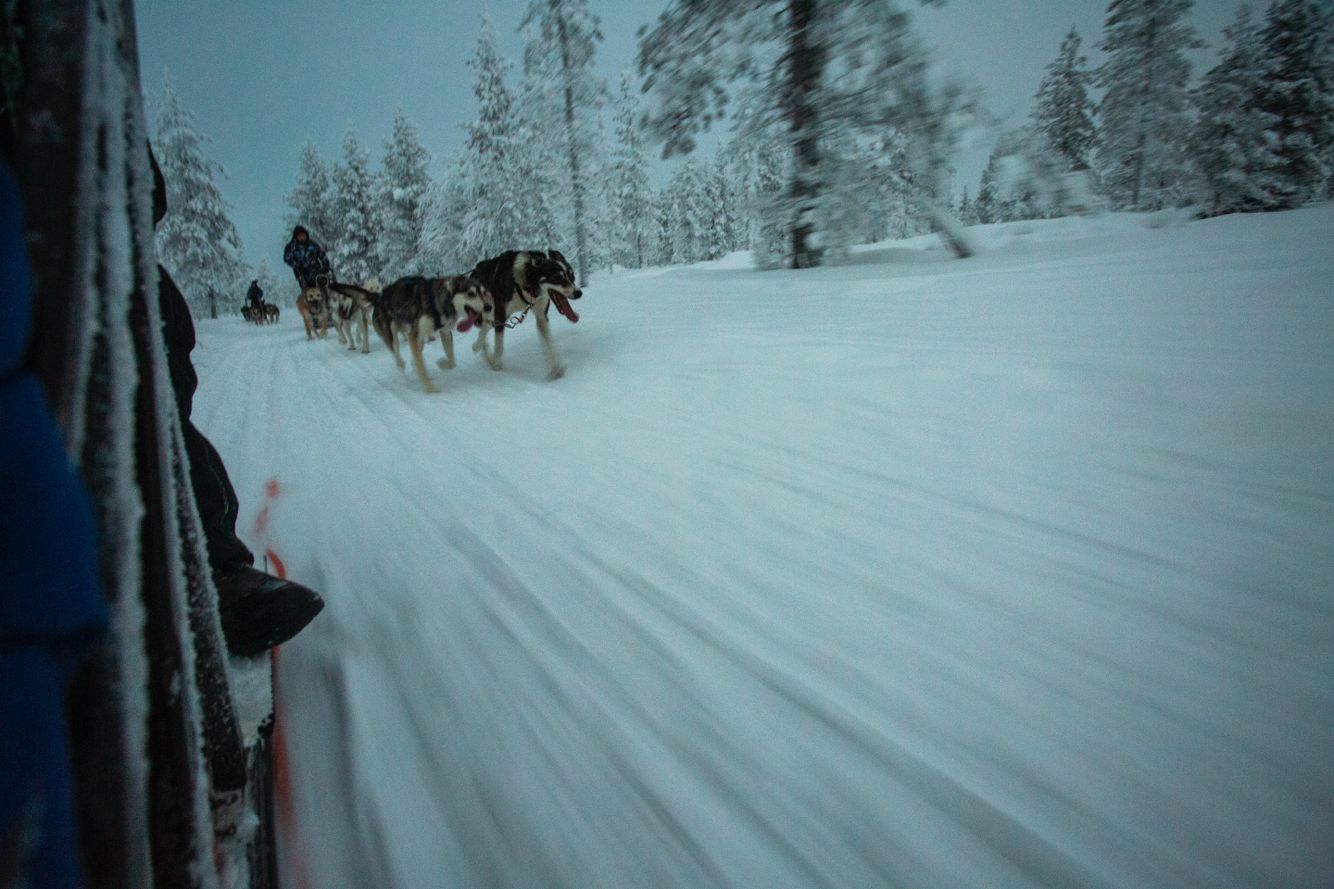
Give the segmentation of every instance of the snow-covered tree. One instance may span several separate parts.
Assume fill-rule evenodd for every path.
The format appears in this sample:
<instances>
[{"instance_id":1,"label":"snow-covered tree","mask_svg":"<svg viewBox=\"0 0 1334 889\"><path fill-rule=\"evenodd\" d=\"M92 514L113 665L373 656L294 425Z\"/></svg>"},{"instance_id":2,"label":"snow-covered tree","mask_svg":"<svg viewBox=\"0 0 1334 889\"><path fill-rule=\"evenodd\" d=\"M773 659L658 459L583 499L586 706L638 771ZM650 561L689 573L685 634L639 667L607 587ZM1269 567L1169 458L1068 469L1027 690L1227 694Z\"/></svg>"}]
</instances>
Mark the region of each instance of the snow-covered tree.
<instances>
[{"instance_id":1,"label":"snow-covered tree","mask_svg":"<svg viewBox=\"0 0 1334 889\"><path fill-rule=\"evenodd\" d=\"M1063 40L1057 58L1049 64L1036 96L1033 126L1043 148L1054 157L1059 158L1064 171L1081 171L1089 168L1089 157L1096 140L1096 131L1092 116L1094 105L1088 94L1087 88L1092 76L1087 67L1087 59L1079 53L1082 39L1073 27Z\"/></svg>"},{"instance_id":2,"label":"snow-covered tree","mask_svg":"<svg viewBox=\"0 0 1334 889\"><path fill-rule=\"evenodd\" d=\"M223 168L205 155L206 138L198 131L193 116L182 106L169 80L165 78L157 114L154 150L167 186L168 212L156 232L157 252L163 264L171 273L195 316L217 317L220 311L238 310L244 292L237 292L237 282L244 269L239 236L230 218L230 209L214 179L225 174Z\"/></svg>"},{"instance_id":3,"label":"snow-covered tree","mask_svg":"<svg viewBox=\"0 0 1334 889\"><path fill-rule=\"evenodd\" d=\"M970 197L967 188L965 187L959 202L957 213L960 222L964 225L973 225L979 222L977 215L976 206L974 202Z\"/></svg>"},{"instance_id":4,"label":"snow-covered tree","mask_svg":"<svg viewBox=\"0 0 1334 889\"><path fill-rule=\"evenodd\" d=\"M668 234L671 247L671 261L675 263L691 263L716 257L715 246L708 241L711 233L709 221L714 210L711 206L705 167L693 157L689 157L674 173L666 190L666 197L671 210Z\"/></svg>"},{"instance_id":5,"label":"snow-covered tree","mask_svg":"<svg viewBox=\"0 0 1334 889\"><path fill-rule=\"evenodd\" d=\"M1282 0L1269 6L1262 34L1263 77L1258 94L1258 109L1270 117L1276 161L1272 168L1274 199L1269 206L1276 208L1295 207L1324 193L1331 154L1334 149L1334 61L1331 57L1331 13L1310 0Z\"/></svg>"},{"instance_id":6,"label":"snow-covered tree","mask_svg":"<svg viewBox=\"0 0 1334 889\"><path fill-rule=\"evenodd\" d=\"M1096 82L1106 90L1099 109L1101 129L1096 159L1101 179L1114 205L1120 209L1155 210L1185 202L1190 193L1192 172L1186 144L1190 127L1188 82L1191 68L1185 52L1203 45L1185 20L1194 0L1110 0L1101 47L1110 57L1096 72Z\"/></svg>"},{"instance_id":7,"label":"snow-covered tree","mask_svg":"<svg viewBox=\"0 0 1334 889\"><path fill-rule=\"evenodd\" d=\"M395 112L391 137L384 144L381 181L382 189L381 203L383 218L382 254L384 267L381 271L386 281L405 275L423 273L423 231L426 220L428 192L431 184L428 169L430 154L421 144L417 130L400 106Z\"/></svg>"},{"instance_id":8,"label":"snow-covered tree","mask_svg":"<svg viewBox=\"0 0 1334 889\"><path fill-rule=\"evenodd\" d=\"M1271 131L1277 118L1260 108L1259 99L1263 84L1265 61L1259 35L1252 21L1249 7L1241 6L1234 22L1224 33L1228 41L1219 64L1208 72L1196 94L1198 117L1193 136L1194 154L1201 173L1205 204L1213 214L1260 210L1280 203L1274 173L1280 161L1273 150Z\"/></svg>"},{"instance_id":9,"label":"snow-covered tree","mask_svg":"<svg viewBox=\"0 0 1334 889\"><path fill-rule=\"evenodd\" d=\"M570 202L570 219L575 241L575 266L581 282L586 282L592 260L590 240L594 224L590 212L596 202L594 172L588 165L601 143L598 137L599 117L607 91L606 84L592 71L597 45L603 38L598 17L588 9L587 0L532 0L520 27L528 33L524 68L552 86L556 94L554 107L560 108L556 132L561 136L562 172Z\"/></svg>"},{"instance_id":10,"label":"snow-covered tree","mask_svg":"<svg viewBox=\"0 0 1334 889\"><path fill-rule=\"evenodd\" d=\"M287 220L293 225L303 225L327 251L336 248L336 237L339 228L333 205L333 186L328 165L322 160L314 144L308 141L303 145L299 160L296 186L286 199L293 211Z\"/></svg>"},{"instance_id":11,"label":"snow-covered tree","mask_svg":"<svg viewBox=\"0 0 1334 889\"><path fill-rule=\"evenodd\" d=\"M892 0L673 0L655 26L641 37L638 64L656 101L648 117L653 134L665 143L665 156L692 151L697 135L726 116L732 88L738 85L747 93L744 106L766 130L782 140L789 154L783 200L770 206L787 230L786 261L797 268L820 264L824 248L837 246L819 233L822 218L833 218L829 195L838 175L847 172L845 157L826 167L826 144L832 139L892 127L920 136L922 150L916 155L925 175L940 175L942 153L933 149L941 144L939 93L928 88L924 53L909 31L908 14Z\"/></svg>"},{"instance_id":12,"label":"snow-covered tree","mask_svg":"<svg viewBox=\"0 0 1334 889\"><path fill-rule=\"evenodd\" d=\"M533 180L522 178L521 136L514 98L505 80L511 64L500 53L495 27L489 15L484 13L477 46L468 64L474 74L474 92L479 104L477 120L468 126L465 145L448 187L441 196L460 213L455 230L456 243L447 245L437 242L437 252L448 252L456 256L461 269L508 249L522 249L530 244L528 235L534 224L530 191L534 186ZM454 222L436 221L436 234L456 226Z\"/></svg>"},{"instance_id":13,"label":"snow-covered tree","mask_svg":"<svg viewBox=\"0 0 1334 889\"><path fill-rule=\"evenodd\" d=\"M380 254L381 232L381 215L377 197L380 193L376 178L371 172L369 154L356 133L350 129L344 134L342 160L332 169L332 211L338 225L335 247L330 248L326 245L335 274L345 281L361 282L381 273L383 263Z\"/></svg>"},{"instance_id":14,"label":"snow-covered tree","mask_svg":"<svg viewBox=\"0 0 1334 889\"><path fill-rule=\"evenodd\" d=\"M610 165L611 205L617 260L624 265L639 268L647 264L654 223L651 212L653 193L649 178L645 136L640 119L642 113L633 74L629 69L623 72L615 115L616 144Z\"/></svg>"}]
</instances>

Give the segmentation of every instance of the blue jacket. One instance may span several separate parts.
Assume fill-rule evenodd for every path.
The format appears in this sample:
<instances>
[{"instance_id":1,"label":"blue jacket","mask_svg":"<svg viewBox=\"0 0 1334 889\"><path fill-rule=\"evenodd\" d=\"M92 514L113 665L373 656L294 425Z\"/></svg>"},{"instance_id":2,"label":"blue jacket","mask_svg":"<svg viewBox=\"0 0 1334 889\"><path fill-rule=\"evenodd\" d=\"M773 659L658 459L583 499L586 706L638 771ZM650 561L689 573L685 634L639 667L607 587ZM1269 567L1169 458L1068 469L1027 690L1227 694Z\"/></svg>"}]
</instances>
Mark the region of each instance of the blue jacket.
<instances>
[{"instance_id":1,"label":"blue jacket","mask_svg":"<svg viewBox=\"0 0 1334 889\"><path fill-rule=\"evenodd\" d=\"M304 244L299 242L294 238L288 242L284 251L284 262L293 269L298 283L302 288L313 286L318 275L330 273L330 264L324 249L312 239L308 238Z\"/></svg>"},{"instance_id":2,"label":"blue jacket","mask_svg":"<svg viewBox=\"0 0 1334 889\"><path fill-rule=\"evenodd\" d=\"M93 514L85 490L66 459L64 444L37 379L21 367L32 318L32 277L23 242L18 187L8 169L0 166L0 491L4 491L0 512L0 849L18 836L24 836L17 884L70 889L81 885L64 711L66 688L73 670L106 627L107 614L99 583Z\"/></svg>"}]
</instances>

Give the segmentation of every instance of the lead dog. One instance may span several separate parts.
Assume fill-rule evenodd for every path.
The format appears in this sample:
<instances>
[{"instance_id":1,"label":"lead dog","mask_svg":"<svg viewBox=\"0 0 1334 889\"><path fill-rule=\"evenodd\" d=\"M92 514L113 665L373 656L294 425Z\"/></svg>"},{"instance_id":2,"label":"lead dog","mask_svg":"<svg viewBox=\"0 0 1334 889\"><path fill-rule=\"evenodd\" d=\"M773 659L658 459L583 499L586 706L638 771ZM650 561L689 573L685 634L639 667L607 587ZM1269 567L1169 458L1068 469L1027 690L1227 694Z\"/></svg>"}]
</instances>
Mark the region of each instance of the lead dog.
<instances>
[{"instance_id":1,"label":"lead dog","mask_svg":"<svg viewBox=\"0 0 1334 889\"><path fill-rule=\"evenodd\" d=\"M461 276L432 278L410 276L399 279L385 287L375 302L372 315L374 327L389 348L400 371L406 367L396 344L400 334L406 338L410 348L415 369L425 392L435 391L423 361L423 345L438 331L448 360L439 365L446 368L454 367L452 328L457 322L460 332L467 332L474 324L489 325L495 321L495 303L487 289L474 278Z\"/></svg>"},{"instance_id":2,"label":"lead dog","mask_svg":"<svg viewBox=\"0 0 1334 889\"><path fill-rule=\"evenodd\" d=\"M555 350L549 330L548 311L551 304L572 323L577 323L580 318L570 305L570 300L581 298L583 292L576 286L574 269L559 251L509 251L477 265L468 276L481 282L494 297L496 304L495 323L482 326L473 350L481 353L494 370L502 369L506 322L512 315L534 313L548 366L548 378L554 380L564 375L565 368ZM487 333L489 326L495 329L495 350L487 349Z\"/></svg>"},{"instance_id":3,"label":"lead dog","mask_svg":"<svg viewBox=\"0 0 1334 889\"><path fill-rule=\"evenodd\" d=\"M302 317L308 341L313 338L317 332L320 339L326 338L330 321L327 289L329 285L327 277L322 275L316 280L316 286L303 289L296 300L296 306Z\"/></svg>"}]
</instances>

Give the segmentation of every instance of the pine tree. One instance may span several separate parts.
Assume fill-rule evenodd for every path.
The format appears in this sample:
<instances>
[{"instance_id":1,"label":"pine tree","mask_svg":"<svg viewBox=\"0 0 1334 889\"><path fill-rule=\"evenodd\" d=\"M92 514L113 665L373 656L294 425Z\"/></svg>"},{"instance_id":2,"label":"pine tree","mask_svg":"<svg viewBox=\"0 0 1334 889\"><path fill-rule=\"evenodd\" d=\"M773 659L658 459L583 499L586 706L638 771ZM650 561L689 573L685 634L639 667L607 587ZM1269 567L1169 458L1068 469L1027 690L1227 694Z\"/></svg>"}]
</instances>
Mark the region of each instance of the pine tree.
<instances>
[{"instance_id":1,"label":"pine tree","mask_svg":"<svg viewBox=\"0 0 1334 889\"><path fill-rule=\"evenodd\" d=\"M427 195L430 185L428 167L430 154L421 144L417 131L400 106L395 112L391 138L385 142L382 169L383 244L382 249L385 281L406 275L423 273L423 230L425 225Z\"/></svg>"},{"instance_id":2,"label":"pine tree","mask_svg":"<svg viewBox=\"0 0 1334 889\"><path fill-rule=\"evenodd\" d=\"M960 200L957 213L960 221L963 225L974 225L979 222L975 205L969 195L967 188L965 186Z\"/></svg>"},{"instance_id":3,"label":"pine tree","mask_svg":"<svg viewBox=\"0 0 1334 889\"><path fill-rule=\"evenodd\" d=\"M383 264L380 253L381 227L379 207L376 197L380 190L370 170L369 154L356 133L349 129L344 135L342 161L334 166L333 175L332 211L339 224L335 248L328 248L334 272L343 280L361 283L381 273Z\"/></svg>"},{"instance_id":4,"label":"pine tree","mask_svg":"<svg viewBox=\"0 0 1334 889\"><path fill-rule=\"evenodd\" d=\"M528 192L536 183L517 174L522 168L521 143L514 98L505 81L510 65L500 54L495 27L488 14L482 14L482 26L476 49L468 64L474 73L474 93L478 101L478 119L468 126L466 143L454 176L452 196L461 212L457 230L457 245L452 251L459 259L458 267L467 267L507 249L522 249L528 242L527 235L534 223Z\"/></svg>"},{"instance_id":5,"label":"pine tree","mask_svg":"<svg viewBox=\"0 0 1334 889\"><path fill-rule=\"evenodd\" d=\"M1096 129L1092 118L1093 102L1088 96L1087 87L1092 75L1086 68L1087 59L1079 53L1082 38L1073 27L1062 42L1057 58L1047 66L1045 75L1037 93L1033 121L1034 128L1046 150L1060 159L1065 171L1082 171L1089 168L1089 156L1096 139Z\"/></svg>"},{"instance_id":6,"label":"pine tree","mask_svg":"<svg viewBox=\"0 0 1334 889\"><path fill-rule=\"evenodd\" d=\"M710 257L708 222L711 210L705 175L701 164L691 156L674 173L667 188L670 222L669 234L672 263L692 263Z\"/></svg>"},{"instance_id":7,"label":"pine tree","mask_svg":"<svg viewBox=\"0 0 1334 889\"><path fill-rule=\"evenodd\" d=\"M616 148L611 161L612 205L618 261L627 266L642 268L649 259L647 254L653 235L652 203L653 195L649 177L644 135L640 119L641 111L632 72L628 69L622 73L620 93L615 114Z\"/></svg>"},{"instance_id":8,"label":"pine tree","mask_svg":"<svg viewBox=\"0 0 1334 889\"><path fill-rule=\"evenodd\" d=\"M993 150L982 173L977 197L974 203L974 213L978 224L989 224L1003 221L1000 217L1000 208L999 183L1001 158L997 151Z\"/></svg>"},{"instance_id":9,"label":"pine tree","mask_svg":"<svg viewBox=\"0 0 1334 889\"><path fill-rule=\"evenodd\" d=\"M1329 159L1334 147L1334 61L1331 57L1331 15L1309 0L1280 0L1268 9L1262 37L1263 79L1257 95L1259 109L1271 118L1277 163L1272 167L1274 196L1271 208L1295 207L1324 193Z\"/></svg>"},{"instance_id":10,"label":"pine tree","mask_svg":"<svg viewBox=\"0 0 1334 889\"><path fill-rule=\"evenodd\" d=\"M938 175L943 164L939 94L928 87L924 54L908 30L908 16L893 0L750 0L743 4L722 0L673 0L654 28L640 36L639 69L657 100L649 121L653 135L663 141L665 156L693 151L697 135L724 117L733 85L740 85L752 115L772 128L789 153L783 201L771 205L787 230L786 261L796 269L821 263L823 246L835 246L818 231L822 218L831 219L835 208L828 199L835 165L825 166L827 140L837 135L896 126L919 136L923 174Z\"/></svg>"},{"instance_id":11,"label":"pine tree","mask_svg":"<svg viewBox=\"0 0 1334 889\"><path fill-rule=\"evenodd\" d=\"M294 212L288 217L291 225L301 225L307 228L313 238L328 250L334 250L337 245L336 236L339 228L333 206L333 186L329 169L312 143L306 142L303 146L300 154L296 186L286 199Z\"/></svg>"},{"instance_id":12,"label":"pine tree","mask_svg":"<svg viewBox=\"0 0 1334 889\"><path fill-rule=\"evenodd\" d=\"M1186 149L1186 135L1190 130L1187 84L1191 68L1184 52L1203 45L1183 20L1193 5L1193 0L1110 0L1101 48L1111 56L1095 75L1099 85L1107 89L1098 112L1102 120L1101 140L1096 153L1101 178L1115 206L1125 210L1155 210L1184 202L1190 191L1191 166Z\"/></svg>"},{"instance_id":13,"label":"pine tree","mask_svg":"<svg viewBox=\"0 0 1334 889\"><path fill-rule=\"evenodd\" d=\"M563 166L570 200L571 218L575 240L575 264L580 282L586 283L592 260L590 238L595 222L589 217L594 204L594 171L588 166L600 142L597 138L599 116L607 92L605 84L592 72L597 43L603 39L598 18L588 9L586 0L532 0L520 27L530 32L525 52L525 68L543 74L546 81L555 85L560 112L558 133L562 136Z\"/></svg>"},{"instance_id":14,"label":"pine tree","mask_svg":"<svg viewBox=\"0 0 1334 889\"><path fill-rule=\"evenodd\" d=\"M243 294L236 291L237 279L244 268L240 238L230 218L230 209L213 178L224 174L223 168L203 153L207 140L197 129L193 117L181 104L169 80L165 78L159 104L154 149L167 186L169 212L156 232L158 256L175 280L195 316L218 317L219 311L238 310Z\"/></svg>"},{"instance_id":15,"label":"pine tree","mask_svg":"<svg viewBox=\"0 0 1334 889\"><path fill-rule=\"evenodd\" d=\"M1275 116L1264 111L1258 104L1264 76L1263 49L1248 6L1241 6L1234 22L1224 33L1229 42L1218 65L1207 73L1196 95L1198 117L1193 136L1194 154L1202 175L1206 204L1214 214L1259 210L1279 203L1273 171L1280 161L1272 149L1270 132L1276 121Z\"/></svg>"}]
</instances>

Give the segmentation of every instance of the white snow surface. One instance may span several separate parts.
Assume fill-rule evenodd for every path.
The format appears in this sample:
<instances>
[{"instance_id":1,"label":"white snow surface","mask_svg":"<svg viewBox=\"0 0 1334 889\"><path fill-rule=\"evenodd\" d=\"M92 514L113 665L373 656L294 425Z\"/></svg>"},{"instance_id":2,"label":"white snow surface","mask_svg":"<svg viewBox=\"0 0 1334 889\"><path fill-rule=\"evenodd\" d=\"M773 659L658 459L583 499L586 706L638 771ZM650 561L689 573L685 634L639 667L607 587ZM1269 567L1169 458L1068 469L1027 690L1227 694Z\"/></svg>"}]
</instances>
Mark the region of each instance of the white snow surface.
<instances>
[{"instance_id":1,"label":"white snow surface","mask_svg":"<svg viewBox=\"0 0 1334 889\"><path fill-rule=\"evenodd\" d=\"M325 594L326 612L282 653L280 709L290 745L297 823L284 851L320 887L1327 887L1334 884L1334 232L1334 206L1198 222L1126 215L973 228L980 256L959 262L932 238L862 249L844 265L799 273L749 271L733 258L698 267L625 272L593 281L574 327L553 313L553 333L570 373L550 383L533 325L510 332L504 372L494 373L461 342L458 369L430 371L443 392L426 396L377 343L370 357L306 339L294 309L273 329L228 320L199 324L197 422L220 448L243 500L242 533L251 531L267 477L281 481L267 537L294 576Z\"/></svg>"}]
</instances>

